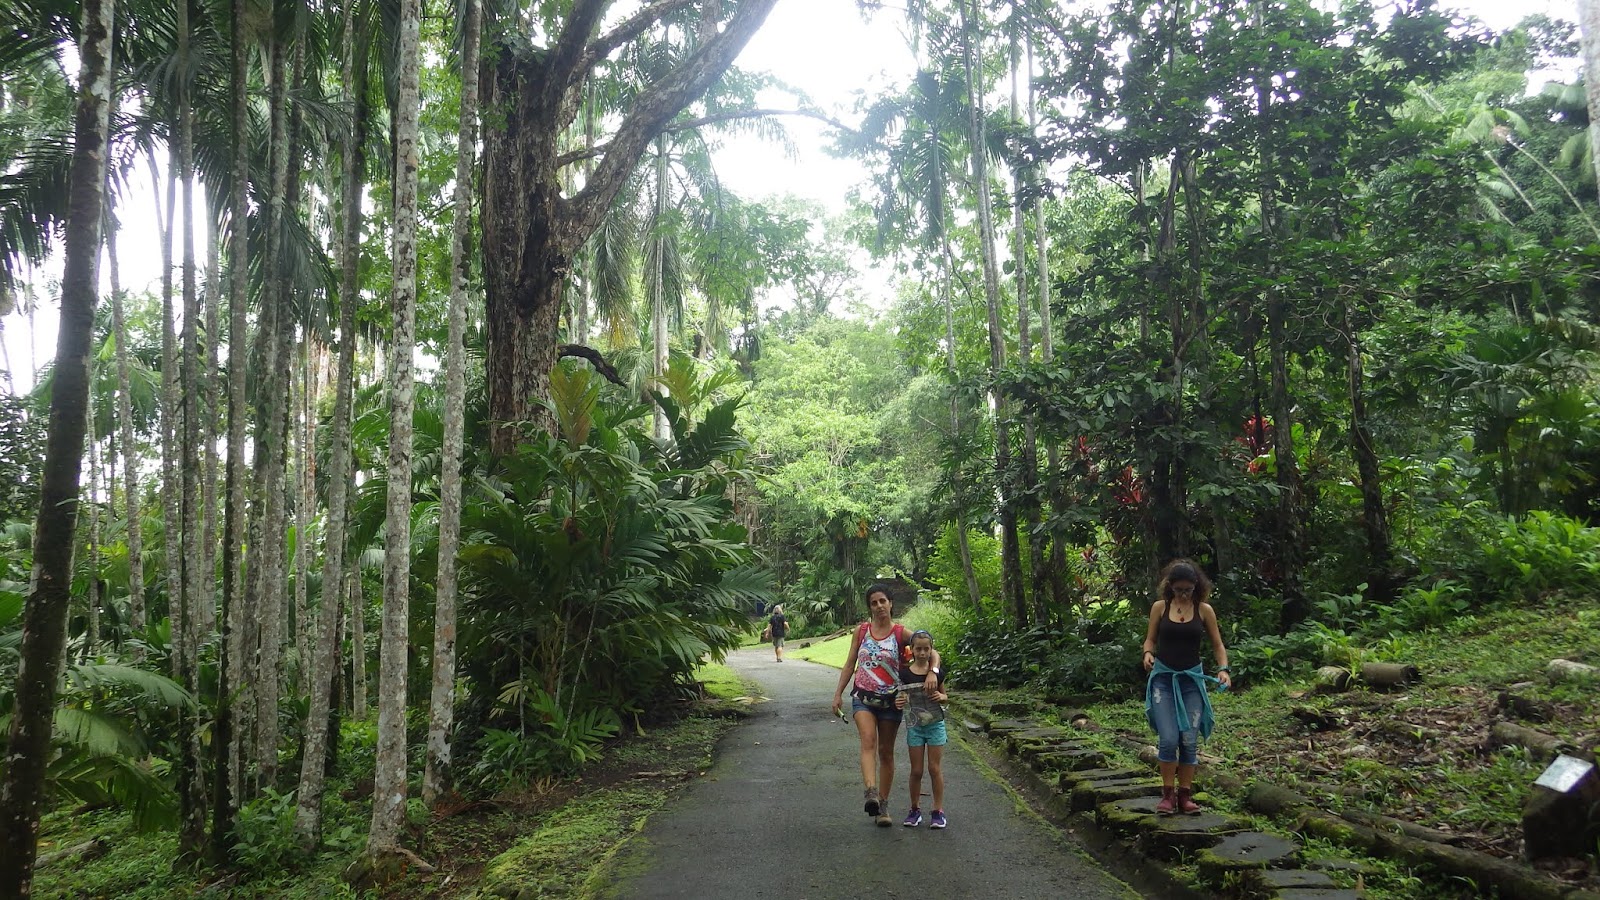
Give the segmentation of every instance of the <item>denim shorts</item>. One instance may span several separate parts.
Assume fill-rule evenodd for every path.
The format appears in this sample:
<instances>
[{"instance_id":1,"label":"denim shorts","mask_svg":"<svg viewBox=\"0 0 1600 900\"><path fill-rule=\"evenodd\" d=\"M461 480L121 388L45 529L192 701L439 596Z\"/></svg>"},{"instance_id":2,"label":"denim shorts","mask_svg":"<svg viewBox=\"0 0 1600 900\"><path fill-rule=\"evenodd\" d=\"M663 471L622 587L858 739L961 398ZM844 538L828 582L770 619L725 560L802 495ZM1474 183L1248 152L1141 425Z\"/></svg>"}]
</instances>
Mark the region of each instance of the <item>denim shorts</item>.
<instances>
[{"instance_id":1,"label":"denim shorts","mask_svg":"<svg viewBox=\"0 0 1600 900\"><path fill-rule=\"evenodd\" d=\"M912 725L907 728L907 742L909 747L929 746L934 747L943 747L947 742L948 738L945 721L941 720L925 725Z\"/></svg>"},{"instance_id":2,"label":"denim shorts","mask_svg":"<svg viewBox=\"0 0 1600 900\"><path fill-rule=\"evenodd\" d=\"M875 718L881 721L897 723L901 722L903 718L903 711L895 708L879 709L868 706L852 693L851 697L852 719L855 713L866 712L873 714Z\"/></svg>"}]
</instances>

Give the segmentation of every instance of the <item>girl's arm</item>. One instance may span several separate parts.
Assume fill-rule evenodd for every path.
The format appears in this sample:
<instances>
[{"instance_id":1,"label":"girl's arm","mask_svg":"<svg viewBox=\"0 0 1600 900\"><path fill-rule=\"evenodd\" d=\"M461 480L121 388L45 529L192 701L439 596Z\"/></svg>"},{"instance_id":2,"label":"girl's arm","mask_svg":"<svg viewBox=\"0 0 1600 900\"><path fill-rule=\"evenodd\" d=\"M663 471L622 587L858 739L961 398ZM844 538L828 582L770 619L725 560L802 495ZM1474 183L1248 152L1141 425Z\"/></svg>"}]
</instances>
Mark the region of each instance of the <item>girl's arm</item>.
<instances>
[{"instance_id":1,"label":"girl's arm","mask_svg":"<svg viewBox=\"0 0 1600 900\"><path fill-rule=\"evenodd\" d=\"M1200 612L1209 634L1212 645L1214 657L1217 663L1217 677L1224 685L1231 686L1231 675L1229 667L1227 650L1221 637L1217 619L1213 608L1207 603L1201 603Z\"/></svg>"},{"instance_id":2,"label":"girl's arm","mask_svg":"<svg viewBox=\"0 0 1600 900\"><path fill-rule=\"evenodd\" d=\"M924 682L924 686L930 695L937 691L938 683L938 677L937 673L941 668L940 656L937 649L933 647L930 663L929 671Z\"/></svg>"},{"instance_id":3,"label":"girl's arm","mask_svg":"<svg viewBox=\"0 0 1600 900\"><path fill-rule=\"evenodd\" d=\"M1152 607L1148 621L1147 633L1143 646L1142 666L1145 671L1150 671L1153 667L1154 658L1153 654L1156 647L1156 638L1158 623L1165 609L1165 601L1157 601Z\"/></svg>"},{"instance_id":4,"label":"girl's arm","mask_svg":"<svg viewBox=\"0 0 1600 900\"><path fill-rule=\"evenodd\" d=\"M857 655L862 641L859 626L854 633L845 662L841 667L840 674L834 695L832 706L836 715L842 707L842 695L845 688L854 674L857 663Z\"/></svg>"}]
</instances>

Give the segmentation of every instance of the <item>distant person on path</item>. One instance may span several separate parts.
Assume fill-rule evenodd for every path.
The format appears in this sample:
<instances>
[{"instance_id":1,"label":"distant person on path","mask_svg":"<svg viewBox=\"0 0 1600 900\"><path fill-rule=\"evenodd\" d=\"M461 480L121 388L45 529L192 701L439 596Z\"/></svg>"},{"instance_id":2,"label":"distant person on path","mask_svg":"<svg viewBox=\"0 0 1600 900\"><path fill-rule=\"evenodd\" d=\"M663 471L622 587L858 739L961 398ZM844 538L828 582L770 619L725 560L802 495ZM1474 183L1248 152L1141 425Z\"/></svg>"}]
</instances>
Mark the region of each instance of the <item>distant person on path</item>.
<instances>
[{"instance_id":1,"label":"distant person on path","mask_svg":"<svg viewBox=\"0 0 1600 900\"><path fill-rule=\"evenodd\" d=\"M925 756L932 794L930 829L944 829L947 824L943 803L944 787L942 756L948 739L943 704L947 699L944 673L934 662L934 642L930 631L918 630L911 635L912 660L901 667L902 690L897 697L897 706L905 714L910 773L910 809L902 825L916 828L923 820L920 804L921 788ZM935 678L937 688L931 689L926 687L928 676Z\"/></svg>"},{"instance_id":2,"label":"distant person on path","mask_svg":"<svg viewBox=\"0 0 1600 900\"><path fill-rule=\"evenodd\" d=\"M1192 785L1198 761L1198 741L1211 735L1213 720L1206 682L1217 681L1225 689L1232 684L1226 651L1213 608L1208 602L1212 584L1198 566L1186 559L1176 559L1161 571L1157 600L1151 609L1143 651L1143 665L1148 674L1146 693L1146 717L1158 736L1158 761L1164 789L1156 809L1157 815L1199 814L1202 808L1192 799ZM1200 657L1200 642L1208 634L1217 666L1216 677L1206 676Z\"/></svg>"},{"instance_id":3,"label":"distant person on path","mask_svg":"<svg viewBox=\"0 0 1600 900\"><path fill-rule=\"evenodd\" d=\"M833 714L842 716L842 698L846 686L850 684L852 716L860 742L860 767L864 785L864 811L882 827L893 825L887 809L893 781L896 737L903 714L896 706L896 694L899 686L900 666L910 660L910 640L906 628L892 620L893 602L887 586L874 583L867 591L866 597L870 618L857 627L839 677L832 704ZM930 673L927 680L932 689L937 689L937 678ZM937 669L939 662L936 650L931 664Z\"/></svg>"},{"instance_id":4,"label":"distant person on path","mask_svg":"<svg viewBox=\"0 0 1600 900\"><path fill-rule=\"evenodd\" d=\"M789 625L781 604L777 604L772 607L772 614L769 619L770 639L774 649L776 662L783 662L783 653L785 639Z\"/></svg>"}]
</instances>

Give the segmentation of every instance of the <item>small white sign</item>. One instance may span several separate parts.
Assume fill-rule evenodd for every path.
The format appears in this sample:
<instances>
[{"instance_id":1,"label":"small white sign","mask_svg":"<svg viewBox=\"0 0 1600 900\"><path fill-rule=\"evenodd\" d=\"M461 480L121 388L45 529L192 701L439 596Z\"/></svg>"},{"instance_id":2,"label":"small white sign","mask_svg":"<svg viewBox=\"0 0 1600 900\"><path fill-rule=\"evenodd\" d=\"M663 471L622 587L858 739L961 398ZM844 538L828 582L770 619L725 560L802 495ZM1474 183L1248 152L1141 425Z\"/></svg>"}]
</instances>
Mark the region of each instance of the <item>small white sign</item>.
<instances>
[{"instance_id":1,"label":"small white sign","mask_svg":"<svg viewBox=\"0 0 1600 900\"><path fill-rule=\"evenodd\" d=\"M1567 793L1595 769L1594 764L1584 760L1562 754L1558 756L1534 783L1559 793Z\"/></svg>"}]
</instances>

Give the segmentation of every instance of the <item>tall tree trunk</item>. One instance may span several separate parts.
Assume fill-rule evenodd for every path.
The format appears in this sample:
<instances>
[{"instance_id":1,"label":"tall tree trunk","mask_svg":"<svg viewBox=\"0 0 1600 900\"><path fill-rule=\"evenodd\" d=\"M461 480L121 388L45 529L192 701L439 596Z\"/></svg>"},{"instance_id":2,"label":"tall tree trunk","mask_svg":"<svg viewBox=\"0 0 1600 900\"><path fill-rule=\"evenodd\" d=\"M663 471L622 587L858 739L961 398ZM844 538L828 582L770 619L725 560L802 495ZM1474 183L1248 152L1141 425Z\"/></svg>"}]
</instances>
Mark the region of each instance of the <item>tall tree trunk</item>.
<instances>
[{"instance_id":1,"label":"tall tree trunk","mask_svg":"<svg viewBox=\"0 0 1600 900\"><path fill-rule=\"evenodd\" d=\"M248 520L246 501L246 387L248 263L248 186L250 171L248 132L248 73L249 49L246 45L247 0L232 0L230 34L231 153L232 173L229 205L229 354L227 376L228 459L225 489L224 535L221 565L222 596L219 676L216 703L213 824L211 846L212 864L225 864L232 852L240 784L239 751L245 731L238 713L246 704L235 701L234 693L244 685L245 644L243 623L248 617L241 571Z\"/></svg>"},{"instance_id":2,"label":"tall tree trunk","mask_svg":"<svg viewBox=\"0 0 1600 900\"><path fill-rule=\"evenodd\" d=\"M265 271L270 273L262 294L265 303L257 341L262 348L258 384L257 477L258 502L263 510L258 518L257 547L252 547L249 577L255 588L252 605L257 638L252 691L255 709L253 756L257 789L276 784L279 735L278 713L286 599L284 594L286 437L288 416L287 375L289 360L285 330L293 332L284 259L284 237L292 200L289 189L290 149L288 103L290 80L288 72L289 36L274 35L270 57L270 178Z\"/></svg>"},{"instance_id":3,"label":"tall tree trunk","mask_svg":"<svg viewBox=\"0 0 1600 900\"><path fill-rule=\"evenodd\" d=\"M293 598L294 614L294 645L296 653L296 673L294 683L303 691L309 690L310 676L310 638L308 592L310 510L312 501L309 492L313 475L311 457L312 439L312 412L316 387L316 377L312 370L311 334L308 318L302 328L299 347L298 390L290 393L296 398L297 408L291 421L295 464L294 493L295 537L292 562L294 570Z\"/></svg>"},{"instance_id":4,"label":"tall tree trunk","mask_svg":"<svg viewBox=\"0 0 1600 900\"><path fill-rule=\"evenodd\" d=\"M176 321L173 248L179 215L177 190L180 172L178 141L169 143L167 182L167 213L162 240L162 318L161 347L162 367L160 408L161 420L161 496L163 507L163 539L166 589L171 627L173 677L182 683L182 668L188 649L186 642L188 632L181 603L183 570L182 545L181 473L179 463L182 409L179 382L179 350Z\"/></svg>"},{"instance_id":5,"label":"tall tree trunk","mask_svg":"<svg viewBox=\"0 0 1600 900\"><path fill-rule=\"evenodd\" d=\"M1050 291L1049 243L1043 187L1043 173L1039 173L1039 194L1034 198L1036 277L1041 331L1040 354L1041 363L1048 370L1054 360L1053 320ZM1047 574L1052 606L1058 615L1064 614L1068 604L1066 581L1067 565L1063 535L1053 531L1049 536L1049 556ZM1047 483L1046 490L1052 512L1058 515L1064 512L1060 478L1060 452L1055 440L1046 440ZM1028 119L1030 133L1036 133L1038 126L1036 99L1038 92L1035 82L1033 49L1031 42L1028 47L1029 94L1028 99Z\"/></svg>"},{"instance_id":6,"label":"tall tree trunk","mask_svg":"<svg viewBox=\"0 0 1600 900\"><path fill-rule=\"evenodd\" d=\"M1020 466L1023 522L1028 538L1033 587L1031 612L1034 625L1043 625L1048 619L1047 592L1043 589L1046 576L1045 536L1040 527L1040 506L1036 490L1038 471L1037 437L1033 417L1028 414L1023 423ZM1013 171L1013 263L1017 309L1019 362L1025 369L1033 364L1031 300L1027 282L1027 241L1025 211L1023 199L1026 175L1019 164ZM1020 89L1020 37L1013 26L1010 63L1011 75L1010 113L1014 122L1021 122Z\"/></svg>"},{"instance_id":7,"label":"tall tree trunk","mask_svg":"<svg viewBox=\"0 0 1600 900\"><path fill-rule=\"evenodd\" d=\"M946 361L950 382L950 410L952 438L959 440L962 433L959 396L957 390L958 378L953 306L952 271L954 262L947 226L941 221L939 228L942 238L941 291L945 316L946 338ZM961 479L960 464L958 459L951 475L951 493L955 500L956 512L954 524L957 549L968 598L975 613L982 613L981 591L973 566Z\"/></svg>"},{"instance_id":8,"label":"tall tree trunk","mask_svg":"<svg viewBox=\"0 0 1600 900\"><path fill-rule=\"evenodd\" d=\"M209 602L209 572L203 565L200 495L202 437L206 432L203 420L204 375L200 372L199 335L201 313L195 252L193 130L193 114L190 105L190 59L189 0L178 0L177 9L179 61L177 163L182 211L182 357L181 462L179 474L181 573L176 593L176 606L181 612L182 634L179 670L182 685L196 698L200 694L198 605ZM203 749L199 716L203 706L197 703L183 710L179 725L180 759L178 775L180 806L180 845L186 857L199 858L206 841Z\"/></svg>"},{"instance_id":9,"label":"tall tree trunk","mask_svg":"<svg viewBox=\"0 0 1600 900\"><path fill-rule=\"evenodd\" d=\"M1000 292L995 229L987 163L984 118L981 102L978 20L979 11L975 0L962 0L964 66L968 82L968 120L971 173L976 188L985 297L987 301L991 378L997 380L1006 363L1005 335L1000 314ZM1002 591L1006 607L1016 623L1023 624L1030 619L1022 573L1016 509L1012 494L1013 467L1009 427L1010 405L996 392L992 392L995 414L995 456L1002 556Z\"/></svg>"},{"instance_id":10,"label":"tall tree trunk","mask_svg":"<svg viewBox=\"0 0 1600 900\"><path fill-rule=\"evenodd\" d=\"M341 269L338 370L330 437L327 521L323 530L324 555L318 620L312 652L309 705L297 801L295 836L300 845L308 851L320 842L322 792L331 740L335 738L326 725L335 693L332 688L339 661L338 624L345 582L347 539L346 531L348 500L351 483L351 425L356 359L355 317L359 301L359 278L367 106L365 99L366 54L356 48L354 4L346 8L342 77L344 94L354 110L354 120L343 145L340 251Z\"/></svg>"},{"instance_id":11,"label":"tall tree trunk","mask_svg":"<svg viewBox=\"0 0 1600 900\"><path fill-rule=\"evenodd\" d=\"M461 463L463 448L465 392L465 339L467 292L470 266L466 242L471 229L471 191L476 132L477 98L477 62L481 14L477 0L464 0L462 34L462 64L463 80L459 128L453 236L451 247L453 280L450 302L445 366L446 384L443 417L444 442L442 463L430 725L423 788L423 801L431 807L452 782L450 774L455 672L457 562L462 500Z\"/></svg>"},{"instance_id":12,"label":"tall tree trunk","mask_svg":"<svg viewBox=\"0 0 1600 900\"><path fill-rule=\"evenodd\" d=\"M652 373L655 380L654 389L664 393L666 389L661 380L667 370L668 356L668 342L665 288L666 224L668 162L665 137L657 136L655 143L654 228L650 238L654 246L651 303ZM671 434L665 411L659 404L653 404L654 435L659 440L668 440Z\"/></svg>"},{"instance_id":13,"label":"tall tree trunk","mask_svg":"<svg viewBox=\"0 0 1600 900\"><path fill-rule=\"evenodd\" d=\"M205 341L201 345L202 355L196 366L202 405L201 421L204 437L204 466L201 489L202 539L198 565L199 573L199 592L195 595L196 627L203 643L209 640L216 627L217 494L219 462L218 442L226 432L219 420L219 391L215 370L219 357L221 298L225 295L221 283L220 227L216 216L207 216L207 265L204 320Z\"/></svg>"},{"instance_id":14,"label":"tall tree trunk","mask_svg":"<svg viewBox=\"0 0 1600 900\"><path fill-rule=\"evenodd\" d=\"M1301 584L1304 533L1300 513L1301 483L1293 439L1293 403L1288 380L1288 298L1283 290L1269 286L1265 299L1270 357L1270 400L1273 422L1272 434L1278 491L1278 561L1280 570L1282 604L1279 629L1286 632L1311 612ZM1277 236L1276 168L1272 145L1272 98L1271 75L1263 69L1255 77L1258 108L1261 225L1267 240L1268 259L1274 258L1272 248ZM1265 28L1266 0L1256 0L1254 10L1256 28Z\"/></svg>"},{"instance_id":15,"label":"tall tree trunk","mask_svg":"<svg viewBox=\"0 0 1600 900\"><path fill-rule=\"evenodd\" d=\"M1368 423L1365 405L1364 372L1360 342L1355 332L1348 301L1343 304L1343 323L1347 344L1347 370L1350 405L1350 438L1352 453L1356 461L1363 508L1363 524L1368 546L1368 571L1369 595L1375 602L1388 603L1393 597L1392 548L1389 523L1383 492L1379 460Z\"/></svg>"},{"instance_id":16,"label":"tall tree trunk","mask_svg":"<svg viewBox=\"0 0 1600 900\"><path fill-rule=\"evenodd\" d=\"M398 94L395 109L395 178L394 195L392 329L389 353L390 434L388 458L382 634L380 649L379 700L376 771L368 852L373 857L397 851L404 817L407 786L405 718L409 618L413 411L414 404L412 363L416 293L417 231L420 0L402 0L399 19Z\"/></svg>"},{"instance_id":17,"label":"tall tree trunk","mask_svg":"<svg viewBox=\"0 0 1600 900\"><path fill-rule=\"evenodd\" d=\"M348 569L349 614L351 618L350 629L352 645L351 675L352 683L352 718L362 722L367 718L369 707L366 664L367 660L365 622L365 610L359 548Z\"/></svg>"},{"instance_id":18,"label":"tall tree trunk","mask_svg":"<svg viewBox=\"0 0 1600 900\"><path fill-rule=\"evenodd\" d=\"M143 580L141 498L138 473L138 455L134 436L128 344L129 338L124 310L117 255L116 228L109 228L106 235L107 260L111 275L111 306L117 378L117 418L122 454L129 574L129 625L136 641L143 641L146 627L146 605ZM142 648L135 651L134 657L141 660L144 655Z\"/></svg>"},{"instance_id":19,"label":"tall tree trunk","mask_svg":"<svg viewBox=\"0 0 1600 900\"><path fill-rule=\"evenodd\" d=\"M1596 180L1597 191L1600 191L1600 0L1577 0L1583 62L1584 79L1589 120L1588 130L1591 162Z\"/></svg>"},{"instance_id":20,"label":"tall tree trunk","mask_svg":"<svg viewBox=\"0 0 1600 900\"><path fill-rule=\"evenodd\" d=\"M41 503L34 533L34 565L18 654L18 671L7 745L8 760L0 787L0 897L30 896L42 809L69 605L80 474L86 432L90 366L104 208L111 85L110 58L114 0L81 0L82 26L78 48L80 61L61 291L61 314L45 457L41 472Z\"/></svg>"},{"instance_id":21,"label":"tall tree trunk","mask_svg":"<svg viewBox=\"0 0 1600 900\"><path fill-rule=\"evenodd\" d=\"M98 437L96 429L94 397L92 391L87 404L88 427L86 436L87 446L88 487L87 502L80 507L87 527L86 553L86 623L81 650L81 660L86 663L93 658L100 636L100 613L103 602L101 587L101 564L99 522L99 470ZM91 384L93 377L91 364Z\"/></svg>"}]
</instances>

